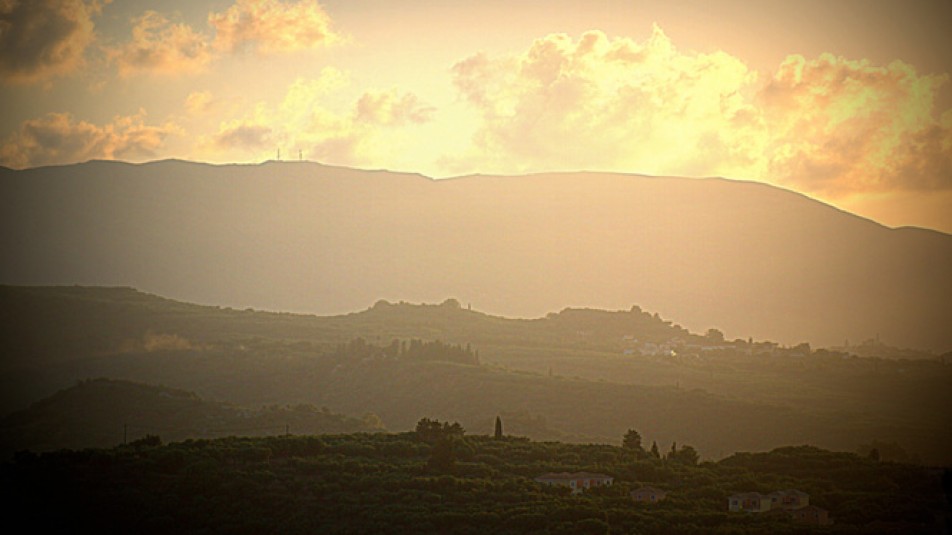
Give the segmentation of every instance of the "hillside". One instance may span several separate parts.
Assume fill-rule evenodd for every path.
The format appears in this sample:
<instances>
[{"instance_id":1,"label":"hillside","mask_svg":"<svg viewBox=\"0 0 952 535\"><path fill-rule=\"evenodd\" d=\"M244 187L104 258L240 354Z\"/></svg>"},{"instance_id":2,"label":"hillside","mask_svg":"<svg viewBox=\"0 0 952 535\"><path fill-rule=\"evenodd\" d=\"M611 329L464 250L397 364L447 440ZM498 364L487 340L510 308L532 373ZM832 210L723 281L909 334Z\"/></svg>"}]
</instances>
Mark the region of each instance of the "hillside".
<instances>
[{"instance_id":1,"label":"hillside","mask_svg":"<svg viewBox=\"0 0 952 535\"><path fill-rule=\"evenodd\" d=\"M570 306L626 310L632 303L676 319L696 333L717 326L731 338L752 336L788 344L830 345L879 337L892 345L944 352L952 348L952 283L946 266L952 265L952 236L919 229L889 229L794 193L766 185L718 179L689 179L594 173L548 174L510 177L476 176L434 181L418 175L346 169L301 162L216 166L177 161L131 164L97 161L83 164L0 172L0 248L6 260L0 267L0 283L126 285L193 302L328 314L356 310L380 299L438 303L451 296L495 314L530 318Z\"/></svg>"},{"instance_id":2,"label":"hillside","mask_svg":"<svg viewBox=\"0 0 952 535\"><path fill-rule=\"evenodd\" d=\"M168 440L178 440L243 435L247 436L276 435L292 431L296 434L340 433L381 430L371 423L337 414L308 405L247 408L203 400L193 393L176 389L115 380L98 379L85 381L33 404L27 409L10 414L0 419L0 457L9 458L13 452L23 450L40 451L70 448L112 447L123 442L139 440L148 435L158 435Z\"/></svg>"},{"instance_id":3,"label":"hillside","mask_svg":"<svg viewBox=\"0 0 952 535\"><path fill-rule=\"evenodd\" d=\"M165 445L137 444L103 450L65 451L36 455L21 452L13 462L0 464L0 490L11 522L29 521L32 527L43 532L232 533L633 533L674 535L703 533L740 535L824 533L849 534L940 534L947 521L950 474L805 446L780 448L763 454L738 453L718 463L696 463L693 458L671 454L667 444L662 445L666 459L642 451L601 444L575 445L553 442L544 443L508 436L496 440L482 434L431 439L413 432L397 434L370 434L193 440ZM740 492L770 493L791 488L805 494L811 506L824 509L834 525L821 527L797 522L781 509L765 513L728 512L728 497ZM569 488L544 485L533 479L550 472L581 472L612 478L612 484L572 494ZM635 503L629 493L648 485L667 493L660 503ZM679 443L678 455L690 450Z\"/></svg>"},{"instance_id":4,"label":"hillside","mask_svg":"<svg viewBox=\"0 0 952 535\"><path fill-rule=\"evenodd\" d=\"M203 398L247 406L308 404L351 415L377 414L389 430L408 429L424 414L478 426L502 414L513 432L534 438L576 441L614 441L631 425L662 441L691 442L709 459L737 450L762 450L784 444L808 442L824 447L853 451L874 441L896 443L928 463L949 463L952 440L946 417L952 410L952 370L938 359L896 360L851 357L847 354L803 347L781 348L764 341L727 342L692 334L667 320L635 308L619 312L571 309L532 320L493 317L446 301L441 306L379 303L359 313L327 317L223 309L177 302L123 288L0 288L0 340L4 410L20 409L90 376L168 385L195 392ZM675 339L676 353L641 353Z\"/></svg>"}]
</instances>

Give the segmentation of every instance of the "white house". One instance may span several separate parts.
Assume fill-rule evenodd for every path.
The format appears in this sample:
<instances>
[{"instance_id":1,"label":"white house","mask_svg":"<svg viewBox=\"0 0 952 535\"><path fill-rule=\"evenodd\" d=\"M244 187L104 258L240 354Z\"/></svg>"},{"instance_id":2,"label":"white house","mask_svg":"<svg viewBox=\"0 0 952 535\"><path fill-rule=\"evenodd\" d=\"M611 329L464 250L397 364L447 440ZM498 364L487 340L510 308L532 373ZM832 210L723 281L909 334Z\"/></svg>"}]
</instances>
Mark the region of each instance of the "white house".
<instances>
[{"instance_id":1,"label":"white house","mask_svg":"<svg viewBox=\"0 0 952 535\"><path fill-rule=\"evenodd\" d=\"M602 486L610 486L613 482L613 477L604 474L584 472L576 472L574 473L562 472L560 473L546 473L539 476L534 479L536 482L553 486L563 486L572 489L572 493L579 493L586 489Z\"/></svg>"}]
</instances>

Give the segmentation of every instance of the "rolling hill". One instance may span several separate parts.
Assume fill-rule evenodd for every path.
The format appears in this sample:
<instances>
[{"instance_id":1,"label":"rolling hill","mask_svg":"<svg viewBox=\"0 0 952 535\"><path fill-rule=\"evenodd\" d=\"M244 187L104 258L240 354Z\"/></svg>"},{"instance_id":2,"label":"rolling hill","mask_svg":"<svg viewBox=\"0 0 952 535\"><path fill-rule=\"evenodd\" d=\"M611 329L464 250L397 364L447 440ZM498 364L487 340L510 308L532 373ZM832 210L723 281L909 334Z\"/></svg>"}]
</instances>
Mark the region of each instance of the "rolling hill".
<instances>
[{"instance_id":1,"label":"rolling hill","mask_svg":"<svg viewBox=\"0 0 952 535\"><path fill-rule=\"evenodd\" d=\"M81 381L33 404L29 408L9 414L0 419L0 457L6 458L20 450L42 451L69 448L111 447L126 441L135 441L149 435L159 436L165 440L177 440L221 437L238 435L251 436L281 435L287 431L297 434L314 434L381 431L374 424L307 405L247 408L204 400L192 392L120 380L94 379Z\"/></svg>"},{"instance_id":2,"label":"rolling hill","mask_svg":"<svg viewBox=\"0 0 952 535\"><path fill-rule=\"evenodd\" d=\"M768 185L719 179L692 179L579 172L520 176L474 176L435 181L419 175L340 168L305 162L270 162L258 165L209 165L179 161L162 161L139 165L94 160L83 164L16 171L0 168L0 255L0 283L27 285L68 284L125 285L192 302L327 314L356 310L379 299L436 302L452 297L495 314L529 318L570 306L626 309L634 303L676 319L696 333L716 326L731 338L751 336L791 344L830 345L877 336L893 345L945 352L952 348L952 236L916 228L890 229L797 194Z\"/></svg>"},{"instance_id":3,"label":"rolling hill","mask_svg":"<svg viewBox=\"0 0 952 535\"><path fill-rule=\"evenodd\" d=\"M851 451L873 442L894 442L928 463L949 463L952 440L946 417L952 409L952 370L938 358L900 359L860 358L844 353L798 347L784 349L765 342L719 342L690 332L660 317L634 308L624 311L568 309L537 319L509 319L469 310L450 300L436 306L380 302L360 312L331 317L239 310L179 302L125 288L0 287L0 411L17 411L91 376L171 386L193 392L205 399L247 407L310 405L360 417L373 412L388 430L408 430L422 417L457 420L469 430L488 432L496 415L502 416L510 433L548 440L615 442L632 426L659 443L691 443L706 457L718 457L735 450L762 450L786 444L808 443ZM651 344L680 339L679 355L628 353L637 344ZM79 429L87 413L68 413ZM288 415L277 415L269 425L285 425ZM411 351L415 341L436 351ZM108 428L113 437L117 428L114 418Z\"/></svg>"}]
</instances>

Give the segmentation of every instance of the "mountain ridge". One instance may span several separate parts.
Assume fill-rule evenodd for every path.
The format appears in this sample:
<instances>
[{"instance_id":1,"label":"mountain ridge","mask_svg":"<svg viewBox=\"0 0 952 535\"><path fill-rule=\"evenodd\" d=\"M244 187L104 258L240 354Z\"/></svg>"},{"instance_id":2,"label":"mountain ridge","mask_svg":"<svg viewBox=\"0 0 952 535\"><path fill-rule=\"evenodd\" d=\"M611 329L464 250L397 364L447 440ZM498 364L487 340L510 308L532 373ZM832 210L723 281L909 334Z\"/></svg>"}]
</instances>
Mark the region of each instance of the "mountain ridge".
<instances>
[{"instance_id":1,"label":"mountain ridge","mask_svg":"<svg viewBox=\"0 0 952 535\"><path fill-rule=\"evenodd\" d=\"M952 235L915 228L890 228L798 193L767 184L714 177L704 179L582 172L434 179L415 174L360 170L308 162L218 165L168 160L106 167L96 163L5 172L0 182L5 228L0 234L0 248L9 260L0 268L1 283L127 285L185 301L324 314L343 313L380 299L435 303L453 295L490 313L513 317L533 317L566 307L623 308L634 302L683 322L694 332L717 326L730 336L751 336L792 344L807 340L827 346L881 334L889 343L945 351L952 347L952 336L945 328L952 316L952 287L943 267L952 264Z\"/></svg>"}]
</instances>

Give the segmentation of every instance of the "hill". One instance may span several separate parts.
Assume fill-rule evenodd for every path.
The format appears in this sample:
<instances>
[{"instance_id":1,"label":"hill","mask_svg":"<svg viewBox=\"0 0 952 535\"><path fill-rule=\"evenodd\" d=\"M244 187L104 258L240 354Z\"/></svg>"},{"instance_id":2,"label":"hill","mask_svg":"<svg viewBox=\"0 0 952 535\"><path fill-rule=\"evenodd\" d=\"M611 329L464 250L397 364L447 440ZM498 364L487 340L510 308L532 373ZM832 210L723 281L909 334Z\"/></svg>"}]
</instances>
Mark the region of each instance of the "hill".
<instances>
[{"instance_id":1,"label":"hill","mask_svg":"<svg viewBox=\"0 0 952 535\"><path fill-rule=\"evenodd\" d=\"M782 348L768 342L719 340L718 336L700 336L636 307L623 311L569 309L532 320L503 318L469 310L450 300L437 306L381 303L359 313L329 317L225 309L177 302L124 288L38 288L0 287L0 377L5 411L21 408L87 377L105 377L168 385L199 393L204 398L247 406L308 404L351 415L377 414L388 429L408 429L423 414L460 421L464 426L478 426L502 414L512 431L532 438L577 441L613 441L632 425L660 441L691 442L709 459L737 450L762 450L788 443L808 442L824 447L854 451L873 442L896 443L929 463L949 463L952 439L946 416L952 411L952 370L939 359L895 360L864 358L802 346Z\"/></svg>"},{"instance_id":2,"label":"hill","mask_svg":"<svg viewBox=\"0 0 952 535\"><path fill-rule=\"evenodd\" d=\"M194 393L176 389L108 379L86 380L33 404L27 409L10 414L0 420L0 456L7 459L13 452L23 450L40 451L70 448L112 447L125 441L136 441L148 435L160 435L168 440L178 440L238 435L253 436L282 434L293 430L297 434L339 433L381 430L371 423L337 414L308 405L263 407L252 409L203 400Z\"/></svg>"},{"instance_id":3,"label":"hill","mask_svg":"<svg viewBox=\"0 0 952 535\"><path fill-rule=\"evenodd\" d=\"M0 464L0 490L11 522L27 522L40 531L167 533L174 532L281 533L505 533L783 534L822 533L862 534L941 533L948 516L949 475L903 464L885 463L808 446L786 447L762 454L739 453L717 463L696 463L673 454L659 459L638 450L600 444L574 445L555 442L540 443L514 437L456 436L428 440L418 433L376 434L190 440L166 445L141 443L104 450L63 451L37 455L21 452L13 462ZM822 527L797 522L782 510L760 513L728 512L728 496L743 492L769 493L788 488L805 493L811 506L822 508L835 523ZM544 485L533 479L549 472L585 472L612 477L612 484L573 494L569 488ZM629 492L647 485L663 490L667 496L658 503L635 503Z\"/></svg>"},{"instance_id":4,"label":"hill","mask_svg":"<svg viewBox=\"0 0 952 535\"><path fill-rule=\"evenodd\" d=\"M83 164L0 172L0 247L6 260L0 267L0 282L11 284L64 284L127 285L194 302L328 314L355 310L378 299L438 302L452 296L496 314L529 318L569 306L623 309L634 303L678 320L697 333L716 326L732 337L753 337L791 344L807 341L821 346L879 337L891 345L945 352L952 348L952 285L945 266L952 265L952 236L920 229L890 229L774 186L718 179L690 179L594 173L545 174L513 177L475 176L436 181L417 175L347 169L302 162L215 166L178 161L131 164L97 161Z\"/></svg>"}]
</instances>

